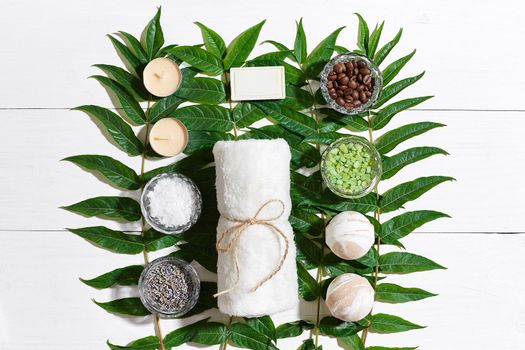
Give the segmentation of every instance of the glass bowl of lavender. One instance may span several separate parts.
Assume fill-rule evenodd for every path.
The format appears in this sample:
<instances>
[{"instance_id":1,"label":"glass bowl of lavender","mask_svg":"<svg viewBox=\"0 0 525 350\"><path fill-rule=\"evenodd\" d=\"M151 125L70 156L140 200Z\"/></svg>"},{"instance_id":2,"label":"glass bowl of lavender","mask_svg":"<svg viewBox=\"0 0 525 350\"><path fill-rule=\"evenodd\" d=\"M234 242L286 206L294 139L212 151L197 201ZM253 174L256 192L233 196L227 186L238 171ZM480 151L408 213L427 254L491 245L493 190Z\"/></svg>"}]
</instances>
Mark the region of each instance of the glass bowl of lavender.
<instances>
[{"instance_id":1,"label":"glass bowl of lavender","mask_svg":"<svg viewBox=\"0 0 525 350\"><path fill-rule=\"evenodd\" d=\"M161 317L172 318L184 315L194 307L198 300L200 291L200 280L196 271L190 264L179 258L167 256L154 260L147 265L140 276L138 285L140 298L144 306L151 312Z\"/></svg>"},{"instance_id":2,"label":"glass bowl of lavender","mask_svg":"<svg viewBox=\"0 0 525 350\"><path fill-rule=\"evenodd\" d=\"M147 223L156 230L163 233L172 234L184 232L196 223L201 213L202 207L202 198L199 189L191 179L179 173L163 173L152 178L145 186L140 201L142 213Z\"/></svg>"},{"instance_id":3,"label":"glass bowl of lavender","mask_svg":"<svg viewBox=\"0 0 525 350\"><path fill-rule=\"evenodd\" d=\"M321 92L329 107L337 111L346 115L352 115L361 113L370 109L377 100L380 94L383 85L381 72L376 64L369 57L356 53L351 52L337 55L327 63L321 73L320 82Z\"/></svg>"}]
</instances>

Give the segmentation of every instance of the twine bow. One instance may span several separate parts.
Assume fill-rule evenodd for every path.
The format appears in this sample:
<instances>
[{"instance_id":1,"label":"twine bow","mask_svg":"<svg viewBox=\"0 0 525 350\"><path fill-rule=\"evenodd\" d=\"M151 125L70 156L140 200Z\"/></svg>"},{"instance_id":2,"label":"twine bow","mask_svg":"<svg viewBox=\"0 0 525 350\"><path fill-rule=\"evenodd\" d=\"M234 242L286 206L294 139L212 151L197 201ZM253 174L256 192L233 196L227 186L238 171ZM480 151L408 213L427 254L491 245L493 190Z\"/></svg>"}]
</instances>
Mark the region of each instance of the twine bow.
<instances>
[{"instance_id":1,"label":"twine bow","mask_svg":"<svg viewBox=\"0 0 525 350\"><path fill-rule=\"evenodd\" d=\"M255 285L250 292L254 292L265 283L276 275L281 269L288 254L289 246L289 242L286 236L273 222L282 216L285 209L285 205L283 201L277 199L273 199L266 202L259 208L253 218L243 219L224 217L229 221L236 223L234 226L222 232L216 244L217 251L224 253L232 252L235 261L236 277L235 283L229 288L223 291L216 293L213 297L217 297L220 295L229 293L237 287L240 277L239 265L236 253L236 248L240 238L247 228L253 225L261 225L266 227L277 236L282 238L285 244L284 252L281 256L279 262L272 272ZM265 207L272 203L281 203L281 212L274 217L264 219L259 217L260 214ZM230 234L234 234L233 238L224 246L221 245L224 239Z\"/></svg>"}]
</instances>

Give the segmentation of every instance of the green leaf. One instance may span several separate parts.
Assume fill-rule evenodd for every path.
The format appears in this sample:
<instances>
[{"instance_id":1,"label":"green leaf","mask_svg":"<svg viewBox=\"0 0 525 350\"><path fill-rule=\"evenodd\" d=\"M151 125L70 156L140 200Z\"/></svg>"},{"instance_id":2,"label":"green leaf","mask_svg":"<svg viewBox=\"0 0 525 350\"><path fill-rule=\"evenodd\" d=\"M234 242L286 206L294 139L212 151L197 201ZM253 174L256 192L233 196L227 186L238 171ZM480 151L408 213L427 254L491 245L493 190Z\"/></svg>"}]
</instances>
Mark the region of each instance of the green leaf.
<instances>
[{"instance_id":1,"label":"green leaf","mask_svg":"<svg viewBox=\"0 0 525 350\"><path fill-rule=\"evenodd\" d=\"M146 117L143 110L137 101L130 95L126 91L122 86L113 80L109 78L102 76L91 76L95 79L108 89L115 95L119 102L127 118L136 125L144 125L145 123Z\"/></svg>"},{"instance_id":2,"label":"green leaf","mask_svg":"<svg viewBox=\"0 0 525 350\"><path fill-rule=\"evenodd\" d=\"M248 57L253 49L257 41L260 32L265 22L264 20L256 25L246 30L237 36L230 44L227 49L225 58L223 62L225 70L228 70L232 67L238 67L242 66L244 62Z\"/></svg>"},{"instance_id":3,"label":"green leaf","mask_svg":"<svg viewBox=\"0 0 525 350\"><path fill-rule=\"evenodd\" d=\"M269 139L282 138L286 140L290 148L292 159L292 164L298 168L303 167L312 167L319 163L321 157L319 151L313 146L303 142L300 137L278 125L270 125L259 128L254 128L240 137L242 138L247 137L257 139Z\"/></svg>"},{"instance_id":4,"label":"green leaf","mask_svg":"<svg viewBox=\"0 0 525 350\"><path fill-rule=\"evenodd\" d=\"M298 232L307 233L314 236L319 236L322 232L324 228L324 220L315 214L306 211L298 208L293 208L289 218L289 222L290 222L294 230Z\"/></svg>"},{"instance_id":5,"label":"green leaf","mask_svg":"<svg viewBox=\"0 0 525 350\"><path fill-rule=\"evenodd\" d=\"M421 74L412 77L406 78L389 85L382 89L378 100L372 108L377 109L408 87L412 85L419 80L424 76L425 72L422 72Z\"/></svg>"},{"instance_id":6,"label":"green leaf","mask_svg":"<svg viewBox=\"0 0 525 350\"><path fill-rule=\"evenodd\" d=\"M145 62L141 61L128 47L118 40L110 35L106 35L108 36L120 57L122 57L125 63L127 63L137 74L141 74L142 70L145 65Z\"/></svg>"},{"instance_id":7,"label":"green leaf","mask_svg":"<svg viewBox=\"0 0 525 350\"><path fill-rule=\"evenodd\" d=\"M381 313L379 314L372 315L371 320L371 324L370 329L372 332L383 333L394 333L403 332L411 330L425 328L425 327L418 325L408 321L396 316Z\"/></svg>"},{"instance_id":8,"label":"green leaf","mask_svg":"<svg viewBox=\"0 0 525 350\"><path fill-rule=\"evenodd\" d=\"M145 231L143 235L144 243L146 250L151 252L170 247L172 247L182 239L181 235L173 235L161 233L151 228L149 230Z\"/></svg>"},{"instance_id":9,"label":"green leaf","mask_svg":"<svg viewBox=\"0 0 525 350\"><path fill-rule=\"evenodd\" d=\"M381 154L385 154L391 151L398 145L404 141L421 134L438 127L442 127L446 125L438 123L430 122L419 122L402 126L393 130L387 132L379 137L375 142L376 148Z\"/></svg>"},{"instance_id":10,"label":"green leaf","mask_svg":"<svg viewBox=\"0 0 525 350\"><path fill-rule=\"evenodd\" d=\"M128 267L119 268L89 280L84 279L80 278L83 283L94 288L101 289L109 288L115 286L126 286L137 285L140 275L143 270L143 266L141 265L126 266Z\"/></svg>"},{"instance_id":11,"label":"green leaf","mask_svg":"<svg viewBox=\"0 0 525 350\"><path fill-rule=\"evenodd\" d=\"M347 48L339 45L335 45L334 48L335 52L338 54L342 54L347 53L352 51Z\"/></svg>"},{"instance_id":12,"label":"green leaf","mask_svg":"<svg viewBox=\"0 0 525 350\"><path fill-rule=\"evenodd\" d=\"M160 22L161 11L161 7L159 7L156 14L153 19L149 22L144 31L145 45L145 50L148 55L150 60L154 58L164 43L164 38L163 33Z\"/></svg>"},{"instance_id":13,"label":"green leaf","mask_svg":"<svg viewBox=\"0 0 525 350\"><path fill-rule=\"evenodd\" d=\"M314 97L307 91L299 87L292 85L286 85L286 98L280 101L281 104L291 109L298 111L309 109L314 103Z\"/></svg>"},{"instance_id":14,"label":"green leaf","mask_svg":"<svg viewBox=\"0 0 525 350\"><path fill-rule=\"evenodd\" d=\"M303 264L307 269L314 268L318 267L321 262L321 255L322 257L321 247L317 245L314 241L302 234L295 234L295 240L297 245L298 253L298 258ZM299 259L299 255L303 257L303 259Z\"/></svg>"},{"instance_id":15,"label":"green leaf","mask_svg":"<svg viewBox=\"0 0 525 350\"><path fill-rule=\"evenodd\" d=\"M124 122L120 116L105 108L93 105L85 105L72 109L84 112L101 123L103 128L120 148L131 156L136 156L142 153L144 147L142 143L135 135L132 128L128 124Z\"/></svg>"},{"instance_id":16,"label":"green leaf","mask_svg":"<svg viewBox=\"0 0 525 350\"><path fill-rule=\"evenodd\" d=\"M204 44L207 50L221 60L223 58L226 52L226 47L223 39L213 30L209 28L203 24L199 22L194 22L200 28Z\"/></svg>"},{"instance_id":17,"label":"green leaf","mask_svg":"<svg viewBox=\"0 0 525 350\"><path fill-rule=\"evenodd\" d=\"M364 256L356 260L354 260L358 263L368 267L374 267L377 265L378 257L378 253L374 246L364 255Z\"/></svg>"},{"instance_id":18,"label":"green leaf","mask_svg":"<svg viewBox=\"0 0 525 350\"><path fill-rule=\"evenodd\" d=\"M304 139L303 142L318 144L323 145L329 145L338 139L347 135L335 132L326 132L328 133L324 133L314 134L309 136Z\"/></svg>"},{"instance_id":19,"label":"green leaf","mask_svg":"<svg viewBox=\"0 0 525 350\"><path fill-rule=\"evenodd\" d=\"M188 143L185 148L184 153L188 154L205 149L210 149L214 146L217 141L230 140L234 140L235 136L231 134L222 132L215 132L193 131L191 129L188 133Z\"/></svg>"},{"instance_id":20,"label":"green leaf","mask_svg":"<svg viewBox=\"0 0 525 350\"><path fill-rule=\"evenodd\" d=\"M256 318L250 318L246 319L246 324L251 327L258 332L264 335L270 339L276 342L276 329L274 324L270 316L264 316Z\"/></svg>"},{"instance_id":21,"label":"green leaf","mask_svg":"<svg viewBox=\"0 0 525 350\"><path fill-rule=\"evenodd\" d=\"M300 64L306 59L307 55L307 41L302 22L302 18L301 18L297 25L297 30L294 45L294 55L296 59L296 61Z\"/></svg>"},{"instance_id":22,"label":"green leaf","mask_svg":"<svg viewBox=\"0 0 525 350\"><path fill-rule=\"evenodd\" d=\"M193 336L190 341L199 344L212 345L221 344L225 342L229 334L229 332L227 328L224 324L216 322L209 322L200 324L196 328Z\"/></svg>"},{"instance_id":23,"label":"green leaf","mask_svg":"<svg viewBox=\"0 0 525 350\"><path fill-rule=\"evenodd\" d=\"M100 69L120 84L135 100L139 101L143 101L148 99L150 95L139 78L123 69L115 66L103 64L96 64L93 66Z\"/></svg>"},{"instance_id":24,"label":"green leaf","mask_svg":"<svg viewBox=\"0 0 525 350\"><path fill-rule=\"evenodd\" d=\"M406 252L392 252L380 256L379 261L380 268L383 273L395 273L400 274L441 269L445 269L444 267L427 258L414 254Z\"/></svg>"},{"instance_id":25,"label":"green leaf","mask_svg":"<svg viewBox=\"0 0 525 350\"><path fill-rule=\"evenodd\" d=\"M183 107L172 112L171 116L180 120L189 130L198 131L210 131L227 132L233 129L233 123L230 116L230 111L222 106L208 105L192 105L190 106Z\"/></svg>"},{"instance_id":26,"label":"green leaf","mask_svg":"<svg viewBox=\"0 0 525 350\"><path fill-rule=\"evenodd\" d=\"M384 20L379 26L379 28L377 25L371 34L369 39L367 55L369 57L374 57L382 32L384 25Z\"/></svg>"},{"instance_id":27,"label":"green leaf","mask_svg":"<svg viewBox=\"0 0 525 350\"><path fill-rule=\"evenodd\" d=\"M279 42L272 40L266 40L261 43L261 44L265 44L267 43L273 45L274 47L280 51L285 51L290 52L291 50L285 45Z\"/></svg>"},{"instance_id":28,"label":"green leaf","mask_svg":"<svg viewBox=\"0 0 525 350\"><path fill-rule=\"evenodd\" d=\"M383 170L382 175L383 180L391 178L393 176L403 168L408 165L427 158L433 155L441 154L444 155L449 155L446 151L440 148L434 147L415 147L403 151L397 154L387 158L383 160L382 167Z\"/></svg>"},{"instance_id":29,"label":"green leaf","mask_svg":"<svg viewBox=\"0 0 525 350\"><path fill-rule=\"evenodd\" d=\"M416 350L419 348L415 347L390 347L374 346L370 346L372 347L367 347L366 350Z\"/></svg>"},{"instance_id":30,"label":"green leaf","mask_svg":"<svg viewBox=\"0 0 525 350\"><path fill-rule=\"evenodd\" d=\"M120 188L131 190L135 190L140 188L142 184L140 178L132 169L118 161L110 157L101 155L78 155L65 158L63 160L71 162L89 170L98 172L111 182L111 183Z\"/></svg>"},{"instance_id":31,"label":"green leaf","mask_svg":"<svg viewBox=\"0 0 525 350\"><path fill-rule=\"evenodd\" d=\"M395 61L390 64L384 69L382 73L383 81L384 86L388 85L389 82L393 80L401 70L415 54L417 50L413 50L411 53Z\"/></svg>"},{"instance_id":32,"label":"green leaf","mask_svg":"<svg viewBox=\"0 0 525 350\"><path fill-rule=\"evenodd\" d=\"M309 207L315 204L320 202L321 199L320 194L322 183L319 172L309 176L305 176L297 172L291 172L291 193L292 201L294 206L304 206Z\"/></svg>"},{"instance_id":33,"label":"green leaf","mask_svg":"<svg viewBox=\"0 0 525 350\"><path fill-rule=\"evenodd\" d=\"M420 300L430 297L436 296L437 295L418 288L408 288L402 287L398 285L389 283L383 283L378 285L377 284L375 299L377 301L389 303L402 303Z\"/></svg>"},{"instance_id":34,"label":"green leaf","mask_svg":"<svg viewBox=\"0 0 525 350\"><path fill-rule=\"evenodd\" d=\"M411 181L400 184L385 192L379 202L379 206L382 212L389 212L401 208L405 203L416 199L434 187L446 181L451 181L455 178L443 176L430 176L428 177L421 177Z\"/></svg>"},{"instance_id":35,"label":"green leaf","mask_svg":"<svg viewBox=\"0 0 525 350\"><path fill-rule=\"evenodd\" d=\"M92 227L88 227L75 229L68 228L69 231L87 240L95 245L116 253L127 254L137 254L142 252L144 248L142 241L142 237L140 235L132 234L126 234L120 231L116 231L100 226L96 226Z\"/></svg>"},{"instance_id":36,"label":"green leaf","mask_svg":"<svg viewBox=\"0 0 525 350\"><path fill-rule=\"evenodd\" d=\"M314 328L316 326L312 322L304 320L297 321L286 323L281 325L276 328L276 338L279 339L294 337L301 335L305 330L309 330Z\"/></svg>"},{"instance_id":37,"label":"green leaf","mask_svg":"<svg viewBox=\"0 0 525 350\"><path fill-rule=\"evenodd\" d=\"M321 202L316 203L312 203L316 206L322 209L326 212L330 214L337 214L341 212L350 210L359 212L364 214L370 212L374 211L377 207L377 194L371 193L363 197L352 199L345 199L337 196L327 189L323 193Z\"/></svg>"},{"instance_id":38,"label":"green leaf","mask_svg":"<svg viewBox=\"0 0 525 350\"><path fill-rule=\"evenodd\" d=\"M343 337L339 338L343 344L347 346L349 350L365 350L365 349L360 337L356 334L348 337Z\"/></svg>"},{"instance_id":39,"label":"green leaf","mask_svg":"<svg viewBox=\"0 0 525 350\"><path fill-rule=\"evenodd\" d=\"M198 151L182 159L177 161L172 164L154 169L145 173L143 177L144 181L148 181L155 176L162 173L167 172L179 172L187 176L192 177L196 171L200 170L205 166L213 162L213 153L209 150L204 150L202 151Z\"/></svg>"},{"instance_id":40,"label":"green leaf","mask_svg":"<svg viewBox=\"0 0 525 350\"><path fill-rule=\"evenodd\" d=\"M340 27L333 32L326 38L318 44L306 58L303 63L303 69L310 78L315 78L320 73L324 66L331 57L333 53L336 41L339 34L345 27Z\"/></svg>"},{"instance_id":41,"label":"green leaf","mask_svg":"<svg viewBox=\"0 0 525 350\"><path fill-rule=\"evenodd\" d=\"M308 339L304 340L300 347L299 346L298 350L322 350L322 346L316 347L316 346L313 339L309 338L311 339Z\"/></svg>"},{"instance_id":42,"label":"green leaf","mask_svg":"<svg viewBox=\"0 0 525 350\"><path fill-rule=\"evenodd\" d=\"M369 30L368 26L366 22L360 14L356 13L355 14L358 18L359 22L358 29L358 40L357 44L360 49L368 56L370 56L368 51L369 51L368 47L369 39Z\"/></svg>"},{"instance_id":43,"label":"green leaf","mask_svg":"<svg viewBox=\"0 0 525 350\"><path fill-rule=\"evenodd\" d=\"M119 299L107 302L98 302L95 300L93 300L96 304L105 310L111 313L126 315L135 316L146 316L151 314L143 305L138 297L131 297L127 298Z\"/></svg>"},{"instance_id":44,"label":"green leaf","mask_svg":"<svg viewBox=\"0 0 525 350\"><path fill-rule=\"evenodd\" d=\"M402 35L403 29L401 28L393 39L382 47L374 56L374 62L378 65L380 65L399 41Z\"/></svg>"},{"instance_id":45,"label":"green leaf","mask_svg":"<svg viewBox=\"0 0 525 350\"><path fill-rule=\"evenodd\" d=\"M136 221L141 219L141 211L139 203L132 198L126 197L101 196L85 200L69 206L61 207L64 209L83 215L90 217L97 216L97 217L122 219L128 221Z\"/></svg>"},{"instance_id":46,"label":"green leaf","mask_svg":"<svg viewBox=\"0 0 525 350\"><path fill-rule=\"evenodd\" d=\"M415 211L407 212L392 218L382 224L381 239L382 243L391 244L406 236L426 223L441 218L449 217L449 215L440 212L427 210L421 210L419 211Z\"/></svg>"},{"instance_id":47,"label":"green leaf","mask_svg":"<svg viewBox=\"0 0 525 350\"><path fill-rule=\"evenodd\" d=\"M168 52L176 57L207 74L212 75L219 75L223 73L223 69L221 59L205 50L204 49L192 46L178 46L169 50Z\"/></svg>"},{"instance_id":48,"label":"green leaf","mask_svg":"<svg viewBox=\"0 0 525 350\"><path fill-rule=\"evenodd\" d=\"M231 326L230 332L231 330L230 338L229 338L232 344L237 347L250 349L257 350L266 350L268 349L275 350L277 349L272 343L270 339L264 335L258 332L249 326L245 324L241 323L236 323Z\"/></svg>"},{"instance_id":49,"label":"green leaf","mask_svg":"<svg viewBox=\"0 0 525 350\"><path fill-rule=\"evenodd\" d=\"M342 274L347 273L356 273L361 275L366 274L371 274L374 270L374 266L367 266L356 261L344 260L338 257L332 253L328 253L325 257L323 262L326 270L327 274L332 277L336 277Z\"/></svg>"},{"instance_id":50,"label":"green leaf","mask_svg":"<svg viewBox=\"0 0 525 350\"><path fill-rule=\"evenodd\" d=\"M390 120L398 113L400 112L416 106L425 101L433 97L434 96L425 96L419 97L406 99L395 102L381 109L376 115L372 117L371 121L371 125L374 130L378 130L382 128L387 125Z\"/></svg>"},{"instance_id":51,"label":"green leaf","mask_svg":"<svg viewBox=\"0 0 525 350\"><path fill-rule=\"evenodd\" d=\"M312 301L318 298L320 294L320 287L316 280L312 277L306 269L301 263L297 262L297 269L299 285L299 293L305 301Z\"/></svg>"},{"instance_id":52,"label":"green leaf","mask_svg":"<svg viewBox=\"0 0 525 350\"><path fill-rule=\"evenodd\" d=\"M347 322L337 319L333 317L325 317L321 320L319 328L322 334L329 336L340 337L348 337L354 335L366 327L354 322Z\"/></svg>"},{"instance_id":53,"label":"green leaf","mask_svg":"<svg viewBox=\"0 0 525 350\"><path fill-rule=\"evenodd\" d=\"M345 115L329 108L321 108L319 111L326 116L321 122L320 132L324 133L328 132L332 132L340 129L344 127L354 131L368 131L368 122L359 115Z\"/></svg>"},{"instance_id":54,"label":"green leaf","mask_svg":"<svg viewBox=\"0 0 525 350\"><path fill-rule=\"evenodd\" d=\"M179 97L186 100L197 103L219 104L226 102L226 94L224 84L219 80L212 78L206 78L199 77L193 78L183 79L180 87L175 94Z\"/></svg>"},{"instance_id":55,"label":"green leaf","mask_svg":"<svg viewBox=\"0 0 525 350\"><path fill-rule=\"evenodd\" d=\"M149 109L148 114L148 118L150 123L154 123L161 119L168 117L177 109L180 104L184 102L184 100L174 94L169 96L162 98L155 102Z\"/></svg>"},{"instance_id":56,"label":"green leaf","mask_svg":"<svg viewBox=\"0 0 525 350\"><path fill-rule=\"evenodd\" d=\"M192 324L182 327L167 334L164 338L163 342L166 350L170 350L171 348L179 346L191 340L197 329L201 325L207 322L209 319L203 319Z\"/></svg>"},{"instance_id":57,"label":"green leaf","mask_svg":"<svg viewBox=\"0 0 525 350\"><path fill-rule=\"evenodd\" d=\"M265 65L266 62L282 62L287 58L291 56L293 57L293 52L291 51L277 51L273 52L265 53L250 60L245 63L248 65Z\"/></svg>"},{"instance_id":58,"label":"green leaf","mask_svg":"<svg viewBox=\"0 0 525 350\"><path fill-rule=\"evenodd\" d=\"M123 346L115 345L107 341L107 344L111 350L156 350L159 348L160 344L159 338L156 336L149 336L133 341L128 346Z\"/></svg>"},{"instance_id":59,"label":"green leaf","mask_svg":"<svg viewBox=\"0 0 525 350\"><path fill-rule=\"evenodd\" d=\"M232 117L238 128L245 128L262 119L267 115L252 104L248 102L240 102L234 107Z\"/></svg>"},{"instance_id":60,"label":"green leaf","mask_svg":"<svg viewBox=\"0 0 525 350\"><path fill-rule=\"evenodd\" d=\"M317 132L317 126L315 120L301 113L280 105L275 102L254 102L253 104L279 123L280 125L289 130L303 136L308 136Z\"/></svg>"},{"instance_id":61,"label":"green leaf","mask_svg":"<svg viewBox=\"0 0 525 350\"><path fill-rule=\"evenodd\" d=\"M124 39L127 43L127 46L131 49L133 53L143 64L147 64L149 61L148 57L142 46L142 45L139 40L132 35L128 33L123 31L119 31L120 36L124 38Z\"/></svg>"}]
</instances>

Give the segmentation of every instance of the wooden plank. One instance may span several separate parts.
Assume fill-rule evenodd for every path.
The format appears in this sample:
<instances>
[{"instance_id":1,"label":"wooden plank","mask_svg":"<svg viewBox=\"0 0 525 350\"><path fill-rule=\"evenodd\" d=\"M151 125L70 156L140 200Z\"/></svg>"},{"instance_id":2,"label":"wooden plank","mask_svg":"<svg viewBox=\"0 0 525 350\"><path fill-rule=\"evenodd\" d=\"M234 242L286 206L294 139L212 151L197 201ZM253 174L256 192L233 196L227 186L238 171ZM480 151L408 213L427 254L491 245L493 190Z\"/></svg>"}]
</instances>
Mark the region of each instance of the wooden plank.
<instances>
[{"instance_id":1,"label":"wooden plank","mask_svg":"<svg viewBox=\"0 0 525 350\"><path fill-rule=\"evenodd\" d=\"M445 184L412 203L407 203L407 209L430 209L443 211L452 215L454 219L443 219L422 227L423 232L500 232L523 231L521 198L525 197L525 187L516 185L521 179L521 175L514 165L525 162L525 149L515 146L520 144L525 123L524 113L434 112L411 111L395 117L391 128L404 123L428 120L445 123L448 127L435 130L406 142L399 149L415 146L440 146L452 154L448 157L435 156L415 165L407 167L381 187L381 192L397 183L428 175L451 175L459 181ZM137 170L141 168L139 158L131 158L106 141L88 117L79 112L42 110L38 111L0 111L0 117L6 132L0 140L0 162L3 166L0 175L0 204L1 210L0 230L55 230L69 227L107 224L111 227L127 229L138 229L138 224L121 224L95 219L87 219L67 212L57 207L75 203L81 200L100 195L120 195L120 191L107 185L70 163L58 161L67 156L78 154L104 154L112 156ZM147 162L147 168L159 166L173 160L168 159L161 162Z\"/></svg>"},{"instance_id":2,"label":"wooden plank","mask_svg":"<svg viewBox=\"0 0 525 350\"><path fill-rule=\"evenodd\" d=\"M0 272L2 279L0 286L0 349L23 350L37 347L42 350L73 349L104 349L107 338L119 345L154 332L150 318L124 318L108 314L92 303L90 299L104 300L137 295L136 288L119 288L112 290L94 290L78 281L77 277L92 277L115 268L142 262L142 257L115 255L96 248L74 235L63 232L1 232L0 246L7 247L0 256ZM376 304L375 311L391 313L429 327L418 331L391 335L370 335L369 345L398 346L419 346L424 350L469 349L474 345L479 350L503 349L508 350L522 350L525 345L525 323L522 316L525 309L525 287L518 277L525 273L525 235L474 235L426 234L411 236L405 240L408 250L431 258L448 267L447 271L434 271L401 276L391 276L386 280L408 287L415 286L440 294L438 297L404 305ZM298 309L275 316L276 324L300 318L315 319L315 303L302 303ZM296 349L300 340L308 337L306 332L301 338L279 341L280 349ZM175 320L162 320L162 327L165 333L178 327L182 322ZM322 338L321 343L327 349L339 349L334 340ZM226 316L213 312L208 312L213 319L224 320ZM214 277L208 273L201 277L209 281ZM193 349L198 347L184 346L179 349ZM199 317L194 317L184 323L195 321Z\"/></svg>"},{"instance_id":3,"label":"wooden plank","mask_svg":"<svg viewBox=\"0 0 525 350\"><path fill-rule=\"evenodd\" d=\"M416 95L437 95L435 99L424 104L423 108L525 109L525 102L520 93L525 89L525 67L521 62L525 47L517 44L523 38L522 3L514 0L504 0L497 2L466 0L460 2L452 0L434 1L422 3L417 0L404 1L402 5L388 0L352 4L351 9L335 10L315 0L304 0L298 3L275 0L248 3L241 0L229 1L226 7L223 2L195 1L182 4L161 0L154 3L163 6L163 25L168 43L193 44L201 42L199 30L192 22L198 20L214 28L228 40L263 18L268 18L260 38L279 40L291 46L294 37L295 25L293 20L303 17L311 48L337 26L348 26L341 36L340 44L354 48L357 28L354 12L360 12L371 22L386 20L385 39L393 37L399 27L405 27L404 37L393 55L398 58L416 48L418 52L404 74L411 75L426 70L428 75L411 91ZM86 81L87 77L98 71L90 66L95 63L119 64L109 41L104 36L122 29L138 35L155 11L154 4L147 2L116 0L109 2L84 2L71 6L69 1L36 2L27 0L8 1L9 6L0 15L0 31L14 35L5 35L0 50L2 61L0 76L10 87L0 90L0 108L17 107L71 107L85 103L108 104L108 98L95 81ZM262 46L255 50L259 53L273 49Z\"/></svg>"}]
</instances>

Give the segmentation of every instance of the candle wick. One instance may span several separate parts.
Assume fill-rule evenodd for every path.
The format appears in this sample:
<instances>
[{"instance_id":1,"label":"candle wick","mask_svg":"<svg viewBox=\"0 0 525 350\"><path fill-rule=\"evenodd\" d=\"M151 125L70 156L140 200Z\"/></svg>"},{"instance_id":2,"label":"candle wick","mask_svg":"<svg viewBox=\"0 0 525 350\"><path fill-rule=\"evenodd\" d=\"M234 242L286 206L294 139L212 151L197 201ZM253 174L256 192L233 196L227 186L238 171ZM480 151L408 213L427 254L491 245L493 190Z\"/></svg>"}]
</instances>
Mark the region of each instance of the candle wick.
<instances>
[{"instance_id":1,"label":"candle wick","mask_svg":"<svg viewBox=\"0 0 525 350\"><path fill-rule=\"evenodd\" d=\"M164 73L164 72L163 70L160 74L158 73L154 73L154 76L159 79L161 79Z\"/></svg>"},{"instance_id":2,"label":"candle wick","mask_svg":"<svg viewBox=\"0 0 525 350\"><path fill-rule=\"evenodd\" d=\"M155 137L154 136L154 140L169 140L169 138Z\"/></svg>"}]
</instances>

